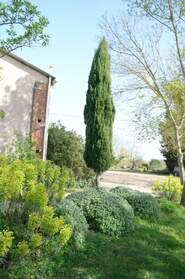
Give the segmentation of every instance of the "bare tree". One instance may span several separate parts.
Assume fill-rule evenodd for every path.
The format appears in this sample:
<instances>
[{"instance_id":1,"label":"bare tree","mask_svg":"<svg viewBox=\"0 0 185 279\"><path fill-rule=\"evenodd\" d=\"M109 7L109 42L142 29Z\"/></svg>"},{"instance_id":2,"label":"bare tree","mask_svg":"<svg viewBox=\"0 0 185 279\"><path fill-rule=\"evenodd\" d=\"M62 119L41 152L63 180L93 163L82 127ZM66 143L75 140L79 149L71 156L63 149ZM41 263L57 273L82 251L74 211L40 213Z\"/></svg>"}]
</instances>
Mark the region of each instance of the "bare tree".
<instances>
[{"instance_id":1,"label":"bare tree","mask_svg":"<svg viewBox=\"0 0 185 279\"><path fill-rule=\"evenodd\" d=\"M152 103L160 108L160 112L168 116L172 123L174 131L175 139L181 183L184 187L181 199L181 204L185 206L185 173L183 163L183 154L182 150L181 133L185 120L185 75L183 41L184 37L185 17L185 6L184 1L161 0L145 1L138 0L132 2L132 7L139 11L139 15L129 16L129 20L124 14L109 19L104 17L102 21L101 26L109 43L112 53L113 69L115 73L124 78L125 83L120 90L122 94L129 91L129 95L134 93L136 97L142 93L145 97L150 98ZM143 24L144 29L140 28ZM146 100L143 97L143 102Z\"/></svg>"}]
</instances>

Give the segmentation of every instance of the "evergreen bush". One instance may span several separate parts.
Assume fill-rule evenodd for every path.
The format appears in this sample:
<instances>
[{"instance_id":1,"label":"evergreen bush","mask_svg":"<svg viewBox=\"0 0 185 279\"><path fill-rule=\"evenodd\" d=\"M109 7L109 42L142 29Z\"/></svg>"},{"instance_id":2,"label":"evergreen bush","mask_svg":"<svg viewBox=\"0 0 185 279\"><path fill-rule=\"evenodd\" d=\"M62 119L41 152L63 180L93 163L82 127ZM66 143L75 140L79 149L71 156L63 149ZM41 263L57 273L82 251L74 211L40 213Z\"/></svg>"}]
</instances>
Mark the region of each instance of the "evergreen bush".
<instances>
[{"instance_id":1,"label":"evergreen bush","mask_svg":"<svg viewBox=\"0 0 185 279\"><path fill-rule=\"evenodd\" d=\"M115 194L124 200L126 199L131 206L133 207L135 215L139 216L141 218L155 221L159 219L160 215L160 206L158 202L152 195L134 190L133 190L126 188L120 186L112 189L111 192Z\"/></svg>"},{"instance_id":2,"label":"evergreen bush","mask_svg":"<svg viewBox=\"0 0 185 279\"><path fill-rule=\"evenodd\" d=\"M88 231L88 225L85 217L84 216L82 209L76 205L73 201L66 199L64 199L64 200L56 204L56 211L59 216L63 216L65 220L68 224L70 224L73 229L73 234L72 238L77 246L79 246L83 245Z\"/></svg>"},{"instance_id":3,"label":"evergreen bush","mask_svg":"<svg viewBox=\"0 0 185 279\"><path fill-rule=\"evenodd\" d=\"M133 218L134 217L133 210L126 200L124 200L113 194L101 189L90 189L90 190L82 192L73 193L66 198L70 200L82 209L88 223L91 229L95 231L101 232L108 235L120 236L130 232L134 229Z\"/></svg>"}]
</instances>

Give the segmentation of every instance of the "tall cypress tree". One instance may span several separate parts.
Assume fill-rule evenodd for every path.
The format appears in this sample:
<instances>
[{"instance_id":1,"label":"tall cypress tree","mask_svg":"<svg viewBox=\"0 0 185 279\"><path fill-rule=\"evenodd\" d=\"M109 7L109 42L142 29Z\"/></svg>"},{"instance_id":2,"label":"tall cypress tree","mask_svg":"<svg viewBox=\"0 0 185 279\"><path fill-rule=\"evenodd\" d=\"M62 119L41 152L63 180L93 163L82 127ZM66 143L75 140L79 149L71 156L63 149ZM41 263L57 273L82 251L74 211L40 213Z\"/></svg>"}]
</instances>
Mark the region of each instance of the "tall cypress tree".
<instances>
[{"instance_id":1,"label":"tall cypress tree","mask_svg":"<svg viewBox=\"0 0 185 279\"><path fill-rule=\"evenodd\" d=\"M96 172L96 181L97 187L99 184L99 178L102 172L106 171L111 165L113 160L112 145L112 131L115 113L115 110L112 98L111 89L110 66L110 57L108 51L108 45L105 39L103 39L95 53L95 55L92 64L88 82L88 89L86 97L86 103L84 111L84 115L86 127L86 134L85 151L84 156L87 166L92 169Z\"/></svg>"}]
</instances>

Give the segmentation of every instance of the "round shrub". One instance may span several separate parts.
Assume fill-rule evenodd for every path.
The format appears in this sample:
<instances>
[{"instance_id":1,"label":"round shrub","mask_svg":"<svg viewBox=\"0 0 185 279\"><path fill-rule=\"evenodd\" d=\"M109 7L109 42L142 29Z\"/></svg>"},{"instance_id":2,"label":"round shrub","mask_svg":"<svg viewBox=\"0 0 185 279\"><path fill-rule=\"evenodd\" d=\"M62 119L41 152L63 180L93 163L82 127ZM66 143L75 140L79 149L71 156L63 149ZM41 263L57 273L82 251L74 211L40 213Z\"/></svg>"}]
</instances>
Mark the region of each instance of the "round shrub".
<instances>
[{"instance_id":1,"label":"round shrub","mask_svg":"<svg viewBox=\"0 0 185 279\"><path fill-rule=\"evenodd\" d=\"M115 194L124 200L126 199L131 206L133 207L135 215L139 216L141 218L150 220L154 221L159 219L160 215L160 206L158 202L152 195L134 190L122 187L118 187L111 189L111 192Z\"/></svg>"},{"instance_id":2,"label":"round shrub","mask_svg":"<svg viewBox=\"0 0 185 279\"><path fill-rule=\"evenodd\" d=\"M127 201L120 198L114 194L101 189L91 189L86 191L73 193L66 198L71 200L82 209L87 221L89 224L90 228L96 231L104 233L108 235L120 236L133 230L134 227L133 222L133 218L134 216L132 208Z\"/></svg>"},{"instance_id":3,"label":"round shrub","mask_svg":"<svg viewBox=\"0 0 185 279\"><path fill-rule=\"evenodd\" d=\"M72 226L73 230L73 234L72 238L74 241L76 245L83 245L83 243L85 240L86 235L88 231L88 225L86 220L83 214L83 212L73 201L66 199L65 199L59 203L57 203L56 207L57 209L56 210L57 214L63 216L66 222Z\"/></svg>"}]
</instances>

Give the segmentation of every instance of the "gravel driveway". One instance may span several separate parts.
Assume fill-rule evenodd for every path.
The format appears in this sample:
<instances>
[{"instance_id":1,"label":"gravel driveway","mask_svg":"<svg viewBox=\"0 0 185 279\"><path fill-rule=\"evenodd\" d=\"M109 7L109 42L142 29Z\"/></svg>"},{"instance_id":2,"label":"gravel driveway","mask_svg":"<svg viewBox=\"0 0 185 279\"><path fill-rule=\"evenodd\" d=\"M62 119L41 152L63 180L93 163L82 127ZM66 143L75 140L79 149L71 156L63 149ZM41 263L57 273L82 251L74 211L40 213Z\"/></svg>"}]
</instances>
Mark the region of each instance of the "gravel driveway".
<instances>
[{"instance_id":1,"label":"gravel driveway","mask_svg":"<svg viewBox=\"0 0 185 279\"><path fill-rule=\"evenodd\" d=\"M157 180L163 181L166 177L166 176L150 174L137 173L116 171L107 171L102 175L101 180L101 185L102 187L111 188L115 187L119 185L125 186L143 192L152 193L152 187L153 183Z\"/></svg>"}]
</instances>

